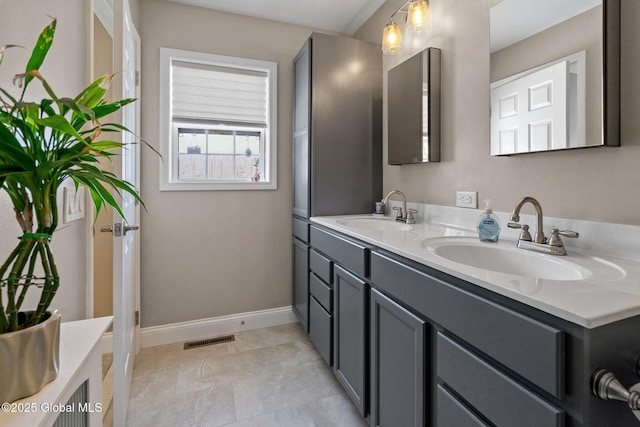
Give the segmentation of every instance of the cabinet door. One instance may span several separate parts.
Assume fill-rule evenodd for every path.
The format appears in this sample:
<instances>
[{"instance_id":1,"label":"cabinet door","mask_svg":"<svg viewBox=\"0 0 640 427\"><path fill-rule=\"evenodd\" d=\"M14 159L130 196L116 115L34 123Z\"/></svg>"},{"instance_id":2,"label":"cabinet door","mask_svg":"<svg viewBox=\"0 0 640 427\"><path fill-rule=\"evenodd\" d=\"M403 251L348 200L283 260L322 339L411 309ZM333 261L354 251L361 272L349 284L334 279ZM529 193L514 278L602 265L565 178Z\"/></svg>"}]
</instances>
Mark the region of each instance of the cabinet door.
<instances>
[{"instance_id":1,"label":"cabinet door","mask_svg":"<svg viewBox=\"0 0 640 427\"><path fill-rule=\"evenodd\" d=\"M309 288L309 270L308 266L309 254L309 248L306 244L293 237L293 299L292 304L294 313L297 315L304 330L308 333L308 324Z\"/></svg>"},{"instance_id":2,"label":"cabinet door","mask_svg":"<svg viewBox=\"0 0 640 427\"><path fill-rule=\"evenodd\" d=\"M378 427L397 426L425 426L426 353L425 348L426 322L406 310L372 288L370 307L371 353L371 414L372 426Z\"/></svg>"},{"instance_id":3,"label":"cabinet door","mask_svg":"<svg viewBox=\"0 0 640 427\"><path fill-rule=\"evenodd\" d=\"M293 213L307 219L310 215L309 205L310 195L309 189L310 183L310 164L309 135L310 113L310 39L294 60L294 110L293 143L293 176L294 180L293 187Z\"/></svg>"},{"instance_id":4,"label":"cabinet door","mask_svg":"<svg viewBox=\"0 0 640 427\"><path fill-rule=\"evenodd\" d=\"M367 334L367 307L368 285L361 279L345 270L339 266L335 264L334 275L334 371L338 379L363 416L366 412L367 364L366 338Z\"/></svg>"},{"instance_id":5,"label":"cabinet door","mask_svg":"<svg viewBox=\"0 0 640 427\"><path fill-rule=\"evenodd\" d=\"M329 366L332 366L332 317L330 313L326 311L312 294L309 299L309 337L318 351Z\"/></svg>"}]
</instances>

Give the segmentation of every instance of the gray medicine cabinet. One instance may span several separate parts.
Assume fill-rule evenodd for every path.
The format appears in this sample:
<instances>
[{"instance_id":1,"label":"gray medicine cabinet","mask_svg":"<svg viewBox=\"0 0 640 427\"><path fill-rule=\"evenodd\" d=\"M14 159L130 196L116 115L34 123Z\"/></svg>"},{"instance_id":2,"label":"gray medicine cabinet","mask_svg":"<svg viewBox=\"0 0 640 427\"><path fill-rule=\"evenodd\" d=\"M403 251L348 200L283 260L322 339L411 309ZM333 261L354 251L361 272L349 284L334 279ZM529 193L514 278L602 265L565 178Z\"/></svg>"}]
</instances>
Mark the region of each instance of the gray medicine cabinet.
<instances>
[{"instance_id":1,"label":"gray medicine cabinet","mask_svg":"<svg viewBox=\"0 0 640 427\"><path fill-rule=\"evenodd\" d=\"M387 98L388 102L388 164L397 165L440 161L440 74L441 52L438 48L427 48L412 57L389 70Z\"/></svg>"}]
</instances>

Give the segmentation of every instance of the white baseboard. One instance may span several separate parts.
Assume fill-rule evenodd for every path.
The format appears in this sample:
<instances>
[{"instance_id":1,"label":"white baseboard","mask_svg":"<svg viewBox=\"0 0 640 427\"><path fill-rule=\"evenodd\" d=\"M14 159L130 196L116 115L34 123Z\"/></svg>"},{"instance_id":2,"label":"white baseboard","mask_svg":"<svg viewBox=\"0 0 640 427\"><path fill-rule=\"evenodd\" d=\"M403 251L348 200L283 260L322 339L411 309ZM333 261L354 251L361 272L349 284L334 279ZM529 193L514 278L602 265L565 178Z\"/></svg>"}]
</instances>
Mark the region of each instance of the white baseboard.
<instances>
[{"instance_id":1,"label":"white baseboard","mask_svg":"<svg viewBox=\"0 0 640 427\"><path fill-rule=\"evenodd\" d=\"M293 311L291 306L277 308L198 320L144 328L141 329L141 347L143 348L180 342L214 337L238 332L299 322Z\"/></svg>"},{"instance_id":2,"label":"white baseboard","mask_svg":"<svg viewBox=\"0 0 640 427\"><path fill-rule=\"evenodd\" d=\"M291 306L279 308L242 313L232 315L164 325L152 327L142 328L140 334L142 348L193 340L208 338L237 332L287 324L299 322L293 311ZM106 332L102 338L102 354L113 353L113 332Z\"/></svg>"}]
</instances>

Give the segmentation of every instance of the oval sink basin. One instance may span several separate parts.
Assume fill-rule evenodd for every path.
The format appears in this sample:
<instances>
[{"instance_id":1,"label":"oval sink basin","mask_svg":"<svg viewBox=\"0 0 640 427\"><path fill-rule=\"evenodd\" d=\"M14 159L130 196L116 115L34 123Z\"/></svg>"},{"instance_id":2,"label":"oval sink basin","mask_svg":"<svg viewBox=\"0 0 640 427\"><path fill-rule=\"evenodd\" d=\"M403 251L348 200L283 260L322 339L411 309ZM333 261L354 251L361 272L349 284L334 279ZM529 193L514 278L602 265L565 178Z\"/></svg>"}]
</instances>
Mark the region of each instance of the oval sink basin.
<instances>
[{"instance_id":1,"label":"oval sink basin","mask_svg":"<svg viewBox=\"0 0 640 427\"><path fill-rule=\"evenodd\" d=\"M407 224L395 221L393 218L383 217L378 218L374 217L362 217L358 218L345 218L336 220L337 224L352 228L364 230L385 231L407 231L411 230L411 226Z\"/></svg>"},{"instance_id":2,"label":"oval sink basin","mask_svg":"<svg viewBox=\"0 0 640 427\"><path fill-rule=\"evenodd\" d=\"M517 248L512 242L486 243L473 238L457 238L439 238L427 239L422 242L422 246L429 250L436 255L450 261L471 267L501 273L540 279L557 280L581 280L591 276L590 270L563 257L544 254Z\"/></svg>"}]
</instances>

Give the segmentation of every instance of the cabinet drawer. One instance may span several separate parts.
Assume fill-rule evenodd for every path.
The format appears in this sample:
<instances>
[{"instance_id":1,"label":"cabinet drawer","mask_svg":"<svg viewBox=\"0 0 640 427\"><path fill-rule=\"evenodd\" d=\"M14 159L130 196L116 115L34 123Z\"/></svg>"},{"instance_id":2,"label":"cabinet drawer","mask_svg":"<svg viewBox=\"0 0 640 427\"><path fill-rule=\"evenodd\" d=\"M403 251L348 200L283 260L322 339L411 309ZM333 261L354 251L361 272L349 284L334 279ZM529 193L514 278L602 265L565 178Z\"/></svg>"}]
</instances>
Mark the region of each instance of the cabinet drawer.
<instances>
[{"instance_id":1,"label":"cabinet drawer","mask_svg":"<svg viewBox=\"0 0 640 427\"><path fill-rule=\"evenodd\" d=\"M374 285L384 290L413 308L428 318L497 361L556 397L561 398L564 394L564 359L564 332L549 326L459 288L385 256L374 252L371 257L371 277Z\"/></svg>"},{"instance_id":2,"label":"cabinet drawer","mask_svg":"<svg viewBox=\"0 0 640 427\"><path fill-rule=\"evenodd\" d=\"M333 276L332 267L333 262L316 251L312 249L310 253L310 270L312 271L326 283L331 285Z\"/></svg>"},{"instance_id":3,"label":"cabinet drawer","mask_svg":"<svg viewBox=\"0 0 640 427\"><path fill-rule=\"evenodd\" d=\"M292 227L293 231L293 235L299 239L305 242L309 242L309 225L307 222L294 218L293 219L293 225Z\"/></svg>"},{"instance_id":4,"label":"cabinet drawer","mask_svg":"<svg viewBox=\"0 0 640 427\"><path fill-rule=\"evenodd\" d=\"M323 308L314 297L310 297L309 314L309 337L323 358L330 367L332 364L332 332L332 316L323 309Z\"/></svg>"},{"instance_id":5,"label":"cabinet drawer","mask_svg":"<svg viewBox=\"0 0 640 427\"><path fill-rule=\"evenodd\" d=\"M462 403L454 397L439 384L437 387L437 427L491 427L478 417Z\"/></svg>"},{"instance_id":6,"label":"cabinet drawer","mask_svg":"<svg viewBox=\"0 0 640 427\"><path fill-rule=\"evenodd\" d=\"M437 338L437 375L480 413L498 427L560 427L564 426L564 411L552 405L519 384L489 364L439 332Z\"/></svg>"},{"instance_id":7,"label":"cabinet drawer","mask_svg":"<svg viewBox=\"0 0 640 427\"><path fill-rule=\"evenodd\" d=\"M369 249L364 246L357 243L335 235L312 226L310 234L311 236L311 245L315 248L331 257L340 264L346 267L361 277L368 277L368 257Z\"/></svg>"},{"instance_id":8,"label":"cabinet drawer","mask_svg":"<svg viewBox=\"0 0 640 427\"><path fill-rule=\"evenodd\" d=\"M332 289L321 280L312 272L310 275L310 292L322 306L327 312L331 313L333 308L332 305Z\"/></svg>"}]
</instances>

